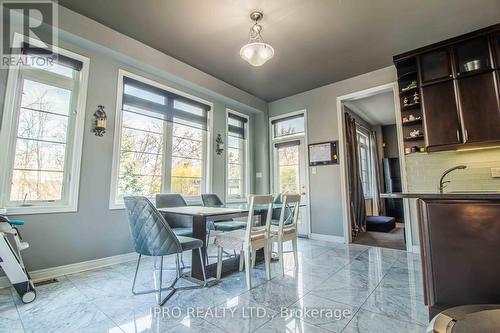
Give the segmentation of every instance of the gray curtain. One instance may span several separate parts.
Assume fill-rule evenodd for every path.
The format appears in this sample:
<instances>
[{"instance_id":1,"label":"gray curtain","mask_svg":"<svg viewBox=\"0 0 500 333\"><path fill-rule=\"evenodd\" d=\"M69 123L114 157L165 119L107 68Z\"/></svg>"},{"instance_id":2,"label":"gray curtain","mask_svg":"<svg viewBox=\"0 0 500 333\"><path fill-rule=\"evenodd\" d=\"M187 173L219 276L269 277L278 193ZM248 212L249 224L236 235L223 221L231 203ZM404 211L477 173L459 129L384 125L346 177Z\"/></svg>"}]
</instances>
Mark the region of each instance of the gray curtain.
<instances>
[{"instance_id":1,"label":"gray curtain","mask_svg":"<svg viewBox=\"0 0 500 333\"><path fill-rule=\"evenodd\" d=\"M353 236L355 236L361 231L366 231L366 210L361 178L359 171L359 165L358 148L356 132L356 123L354 118L347 113L345 113L346 143L346 154L348 174L349 193L350 205L351 223Z\"/></svg>"},{"instance_id":2,"label":"gray curtain","mask_svg":"<svg viewBox=\"0 0 500 333\"><path fill-rule=\"evenodd\" d=\"M380 197L381 190L382 176L380 170L380 160L378 147L377 140L377 136L375 131L370 131L371 152L374 177L374 189L373 193L374 197L373 200L377 202L377 209L378 207L377 215L385 215L385 207L384 200Z\"/></svg>"}]
</instances>

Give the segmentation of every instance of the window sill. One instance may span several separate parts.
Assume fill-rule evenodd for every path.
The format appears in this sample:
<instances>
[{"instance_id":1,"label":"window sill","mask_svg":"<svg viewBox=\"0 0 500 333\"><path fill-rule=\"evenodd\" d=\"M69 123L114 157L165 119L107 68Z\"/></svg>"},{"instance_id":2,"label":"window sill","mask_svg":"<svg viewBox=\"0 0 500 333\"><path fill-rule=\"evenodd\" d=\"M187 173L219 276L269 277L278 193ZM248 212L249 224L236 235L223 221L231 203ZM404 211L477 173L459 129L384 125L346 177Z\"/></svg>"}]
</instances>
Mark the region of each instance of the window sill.
<instances>
[{"instance_id":1,"label":"window sill","mask_svg":"<svg viewBox=\"0 0 500 333\"><path fill-rule=\"evenodd\" d=\"M43 214L64 213L77 212L78 210L76 205L74 206L39 206L17 207L5 207L7 211L7 215L24 215Z\"/></svg>"}]
</instances>

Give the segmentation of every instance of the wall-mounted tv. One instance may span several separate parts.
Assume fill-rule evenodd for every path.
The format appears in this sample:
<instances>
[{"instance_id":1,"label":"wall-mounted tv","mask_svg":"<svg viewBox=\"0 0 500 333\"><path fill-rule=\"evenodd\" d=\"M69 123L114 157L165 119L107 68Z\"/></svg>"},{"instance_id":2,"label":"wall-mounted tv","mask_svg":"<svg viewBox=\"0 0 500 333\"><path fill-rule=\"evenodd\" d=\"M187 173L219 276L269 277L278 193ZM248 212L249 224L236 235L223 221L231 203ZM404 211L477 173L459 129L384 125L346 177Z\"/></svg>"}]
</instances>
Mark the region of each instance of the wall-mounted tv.
<instances>
[{"instance_id":1,"label":"wall-mounted tv","mask_svg":"<svg viewBox=\"0 0 500 333\"><path fill-rule=\"evenodd\" d=\"M308 148L309 156L309 166L316 166L323 165L338 164L338 141L330 141L328 142L324 142L312 144L309 144Z\"/></svg>"}]
</instances>

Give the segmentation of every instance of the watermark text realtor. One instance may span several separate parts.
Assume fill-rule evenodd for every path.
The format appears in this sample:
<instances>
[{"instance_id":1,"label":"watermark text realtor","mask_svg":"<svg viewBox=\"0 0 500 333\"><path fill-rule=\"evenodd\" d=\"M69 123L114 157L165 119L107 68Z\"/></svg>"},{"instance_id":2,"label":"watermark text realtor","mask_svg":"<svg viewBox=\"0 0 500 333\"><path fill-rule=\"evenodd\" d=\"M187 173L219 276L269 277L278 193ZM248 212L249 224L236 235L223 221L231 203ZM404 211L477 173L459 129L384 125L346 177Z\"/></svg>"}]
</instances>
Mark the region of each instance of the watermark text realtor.
<instances>
[{"instance_id":1,"label":"watermark text realtor","mask_svg":"<svg viewBox=\"0 0 500 333\"><path fill-rule=\"evenodd\" d=\"M57 44L58 37L57 20L57 3L49 0L34 0L28 1L0 0L0 22L1 26L0 43L0 68L7 69L16 66L24 65L31 66L51 66L55 55L53 49Z\"/></svg>"}]
</instances>

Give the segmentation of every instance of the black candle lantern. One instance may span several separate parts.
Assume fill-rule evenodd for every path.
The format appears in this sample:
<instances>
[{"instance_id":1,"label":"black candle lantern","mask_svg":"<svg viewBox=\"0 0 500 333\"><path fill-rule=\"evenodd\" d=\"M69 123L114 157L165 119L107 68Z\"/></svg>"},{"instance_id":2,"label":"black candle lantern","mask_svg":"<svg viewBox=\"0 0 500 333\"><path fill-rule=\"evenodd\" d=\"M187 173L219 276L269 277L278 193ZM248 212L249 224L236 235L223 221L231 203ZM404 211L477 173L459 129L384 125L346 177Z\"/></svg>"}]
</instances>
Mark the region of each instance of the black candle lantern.
<instances>
[{"instance_id":1,"label":"black candle lantern","mask_svg":"<svg viewBox=\"0 0 500 333\"><path fill-rule=\"evenodd\" d=\"M216 139L216 151L217 155L221 155L223 153L224 149L224 144L222 139L221 134L218 134L217 138Z\"/></svg>"},{"instance_id":2,"label":"black candle lantern","mask_svg":"<svg viewBox=\"0 0 500 333\"><path fill-rule=\"evenodd\" d=\"M106 129L106 122L107 116L104 110L104 106L102 105L98 105L98 108L94 114L94 119L95 117L94 123L94 127L93 132L94 132L96 136L100 136L101 138L104 134Z\"/></svg>"}]
</instances>

